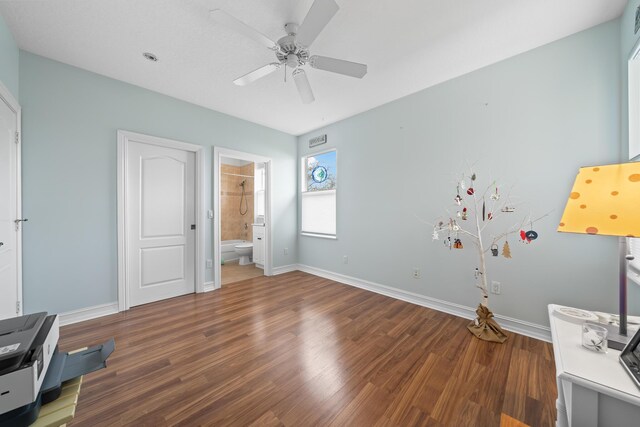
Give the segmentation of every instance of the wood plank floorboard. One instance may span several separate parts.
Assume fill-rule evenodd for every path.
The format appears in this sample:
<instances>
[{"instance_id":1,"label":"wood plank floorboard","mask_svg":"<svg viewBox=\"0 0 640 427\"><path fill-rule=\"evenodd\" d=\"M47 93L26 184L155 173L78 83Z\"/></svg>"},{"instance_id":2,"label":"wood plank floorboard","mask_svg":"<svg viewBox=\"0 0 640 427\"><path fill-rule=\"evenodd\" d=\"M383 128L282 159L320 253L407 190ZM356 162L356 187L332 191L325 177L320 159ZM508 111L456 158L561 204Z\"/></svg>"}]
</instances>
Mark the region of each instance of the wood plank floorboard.
<instances>
[{"instance_id":1,"label":"wood plank floorboard","mask_svg":"<svg viewBox=\"0 0 640 427\"><path fill-rule=\"evenodd\" d=\"M225 262L221 267L221 280L222 286L228 285L251 278L264 276L264 271L252 263L247 265L240 265L238 260Z\"/></svg>"},{"instance_id":2,"label":"wood plank floorboard","mask_svg":"<svg viewBox=\"0 0 640 427\"><path fill-rule=\"evenodd\" d=\"M61 328L60 348L64 351L89 346L115 336L116 346L106 369L85 376L75 417L70 426L201 426L498 426L505 424L522 426L555 426L556 388L552 344L511 333L504 345L477 340L466 330L467 320L300 272L293 272L281 275L248 279L209 293L188 295L142 306L124 312Z\"/></svg>"}]
</instances>

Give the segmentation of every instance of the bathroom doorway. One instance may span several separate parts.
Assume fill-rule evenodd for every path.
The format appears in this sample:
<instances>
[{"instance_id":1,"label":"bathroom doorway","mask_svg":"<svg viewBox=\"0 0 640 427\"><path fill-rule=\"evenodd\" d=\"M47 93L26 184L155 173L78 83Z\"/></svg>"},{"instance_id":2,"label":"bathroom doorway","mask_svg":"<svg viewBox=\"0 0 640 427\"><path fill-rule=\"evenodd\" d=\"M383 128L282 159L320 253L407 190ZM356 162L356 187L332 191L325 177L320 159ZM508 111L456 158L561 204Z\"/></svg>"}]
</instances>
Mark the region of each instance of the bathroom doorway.
<instances>
[{"instance_id":1,"label":"bathroom doorway","mask_svg":"<svg viewBox=\"0 0 640 427\"><path fill-rule=\"evenodd\" d=\"M271 274L270 219L270 159L255 155L216 147L214 153L214 283L217 288L261 276Z\"/></svg>"}]
</instances>

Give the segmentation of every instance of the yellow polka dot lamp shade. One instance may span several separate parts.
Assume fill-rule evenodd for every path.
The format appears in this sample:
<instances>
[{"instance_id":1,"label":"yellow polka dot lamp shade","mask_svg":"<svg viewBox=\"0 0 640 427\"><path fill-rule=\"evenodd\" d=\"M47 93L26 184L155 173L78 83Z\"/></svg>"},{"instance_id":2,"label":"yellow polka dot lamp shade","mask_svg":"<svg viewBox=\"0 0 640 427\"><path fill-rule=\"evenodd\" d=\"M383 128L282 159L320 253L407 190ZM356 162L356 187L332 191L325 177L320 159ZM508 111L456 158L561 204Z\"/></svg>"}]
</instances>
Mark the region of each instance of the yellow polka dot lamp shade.
<instances>
[{"instance_id":1,"label":"yellow polka dot lamp shade","mask_svg":"<svg viewBox=\"0 0 640 427\"><path fill-rule=\"evenodd\" d=\"M630 163L585 167L580 168L568 200L560 223L557 231L564 232L633 237L640 237L640 161Z\"/></svg>"}]
</instances>

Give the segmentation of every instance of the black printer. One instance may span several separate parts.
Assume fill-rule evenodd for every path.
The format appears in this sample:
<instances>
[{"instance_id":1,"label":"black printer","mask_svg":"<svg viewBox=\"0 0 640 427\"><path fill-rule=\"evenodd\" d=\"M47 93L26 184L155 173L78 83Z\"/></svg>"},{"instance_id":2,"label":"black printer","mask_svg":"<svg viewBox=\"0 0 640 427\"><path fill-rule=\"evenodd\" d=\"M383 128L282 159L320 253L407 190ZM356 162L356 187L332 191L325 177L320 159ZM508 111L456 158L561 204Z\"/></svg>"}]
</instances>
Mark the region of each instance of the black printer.
<instances>
[{"instance_id":1,"label":"black printer","mask_svg":"<svg viewBox=\"0 0 640 427\"><path fill-rule=\"evenodd\" d=\"M41 312L4 320L0 320L0 427L9 426L27 426L36 420L41 406L59 397L63 382L105 367L107 358L114 351L115 345L113 338L104 343L71 355L58 352L59 326L58 315L49 315L45 312Z\"/></svg>"}]
</instances>

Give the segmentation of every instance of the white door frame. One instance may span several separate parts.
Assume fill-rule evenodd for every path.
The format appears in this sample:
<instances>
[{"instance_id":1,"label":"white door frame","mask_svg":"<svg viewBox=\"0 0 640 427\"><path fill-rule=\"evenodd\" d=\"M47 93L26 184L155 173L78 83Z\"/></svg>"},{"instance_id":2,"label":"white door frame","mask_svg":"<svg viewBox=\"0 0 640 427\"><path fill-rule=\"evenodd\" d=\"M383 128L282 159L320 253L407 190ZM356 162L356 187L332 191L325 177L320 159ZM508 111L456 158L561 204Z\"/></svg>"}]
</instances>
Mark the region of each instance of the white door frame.
<instances>
[{"instance_id":1,"label":"white door frame","mask_svg":"<svg viewBox=\"0 0 640 427\"><path fill-rule=\"evenodd\" d=\"M22 219L21 192L21 147L22 143L21 122L21 108L18 102L14 97L6 86L0 80L0 98L16 115L16 129L17 133L16 148L16 219ZM17 316L23 315L23 297L22 274L22 231L24 223L20 223L16 237L16 270L18 307L17 312Z\"/></svg>"},{"instance_id":2,"label":"white door frame","mask_svg":"<svg viewBox=\"0 0 640 427\"><path fill-rule=\"evenodd\" d=\"M205 241L204 228L204 158L202 146L123 130L117 130L117 194L118 210L117 217L118 239L118 311L124 311L130 309L129 282L127 261L128 235L128 225L129 221L127 205L128 163L128 149L130 140L167 148L182 150L195 153L195 221L196 225L195 246L195 293L204 292L204 260L205 252L204 245Z\"/></svg>"},{"instance_id":3,"label":"white door frame","mask_svg":"<svg viewBox=\"0 0 640 427\"><path fill-rule=\"evenodd\" d=\"M265 191L265 252L264 275L268 276L272 276L272 241L271 237L272 223L271 199L272 191L272 162L271 158L221 147L214 147L213 171L212 175L213 183L214 217L214 223L213 227L214 233L213 247L214 251L214 289L219 289L221 286L221 263L220 242L221 232L220 209L220 173L221 157L227 157L239 159L256 163L264 163L266 172Z\"/></svg>"}]
</instances>

